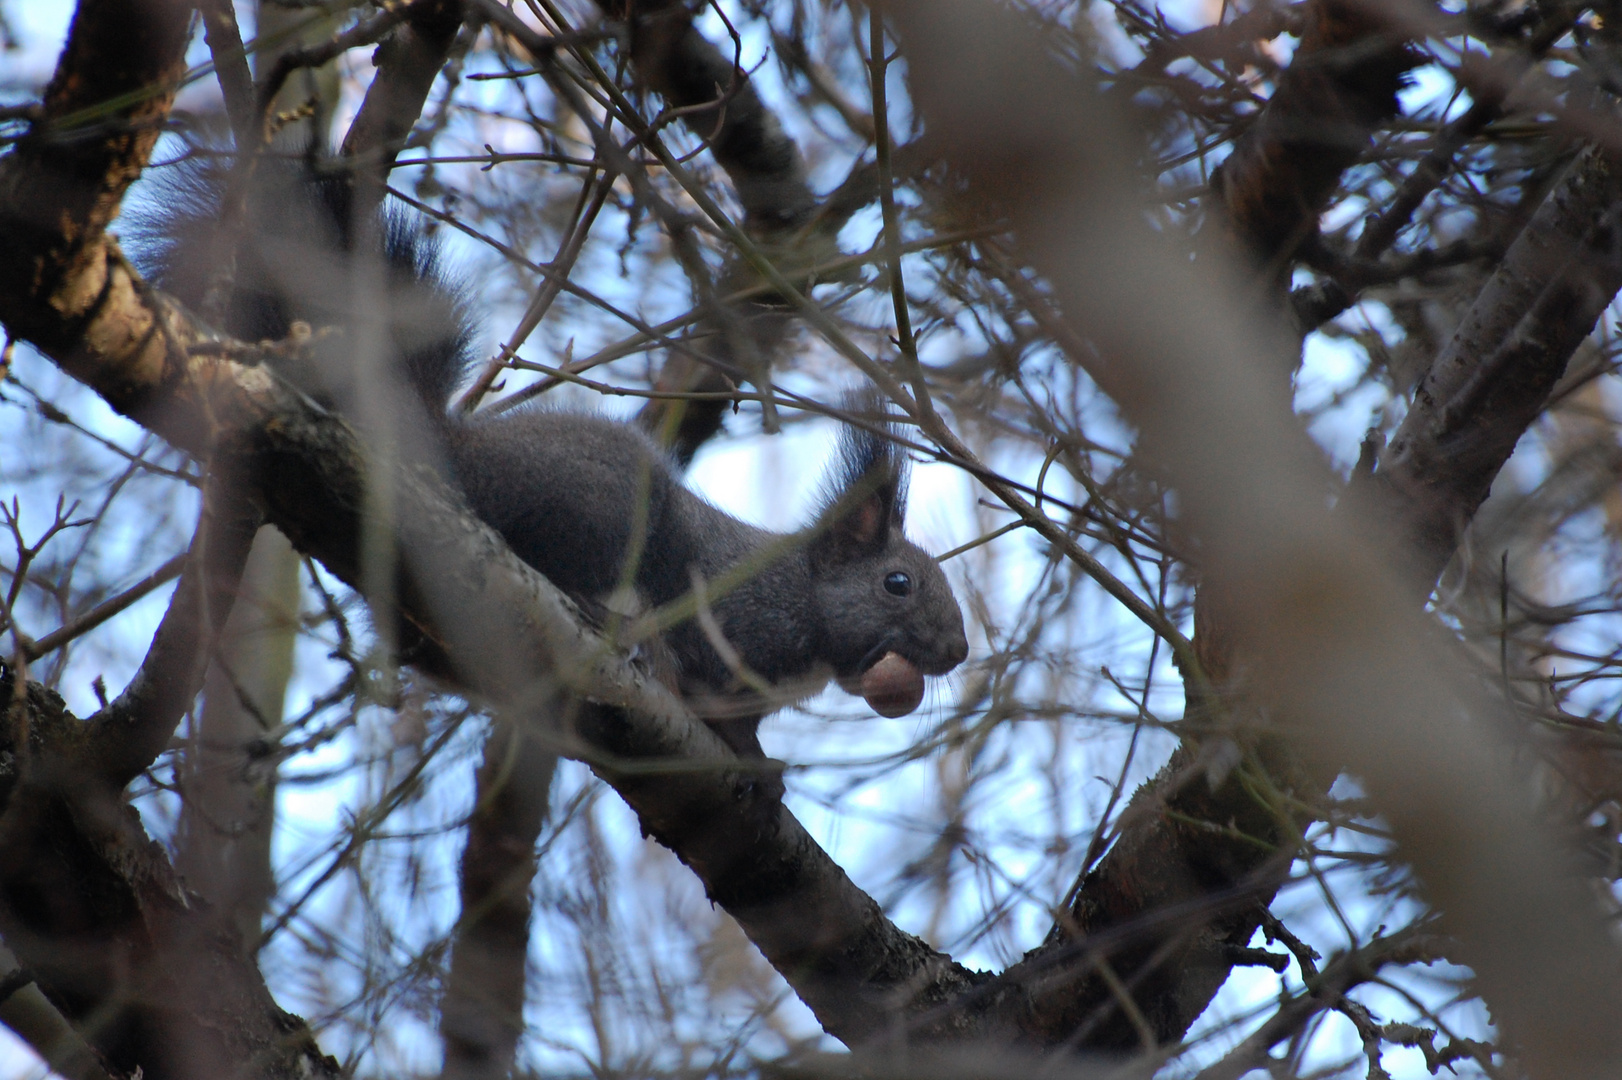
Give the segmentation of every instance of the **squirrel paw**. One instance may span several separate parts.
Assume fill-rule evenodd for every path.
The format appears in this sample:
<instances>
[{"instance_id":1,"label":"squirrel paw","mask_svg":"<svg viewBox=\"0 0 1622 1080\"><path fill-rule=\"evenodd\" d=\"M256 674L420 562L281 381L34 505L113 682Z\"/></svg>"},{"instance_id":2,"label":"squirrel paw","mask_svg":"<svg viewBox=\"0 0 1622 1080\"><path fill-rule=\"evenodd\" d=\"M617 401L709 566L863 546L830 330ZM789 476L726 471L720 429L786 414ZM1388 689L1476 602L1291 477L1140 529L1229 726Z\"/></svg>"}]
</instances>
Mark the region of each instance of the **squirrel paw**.
<instances>
[{"instance_id":1,"label":"squirrel paw","mask_svg":"<svg viewBox=\"0 0 1622 1080\"><path fill-rule=\"evenodd\" d=\"M766 807L772 807L781 802L786 790L783 780L783 774L786 767L784 762L762 756L758 758L745 759L744 764L749 770L737 789L739 800L747 800Z\"/></svg>"}]
</instances>

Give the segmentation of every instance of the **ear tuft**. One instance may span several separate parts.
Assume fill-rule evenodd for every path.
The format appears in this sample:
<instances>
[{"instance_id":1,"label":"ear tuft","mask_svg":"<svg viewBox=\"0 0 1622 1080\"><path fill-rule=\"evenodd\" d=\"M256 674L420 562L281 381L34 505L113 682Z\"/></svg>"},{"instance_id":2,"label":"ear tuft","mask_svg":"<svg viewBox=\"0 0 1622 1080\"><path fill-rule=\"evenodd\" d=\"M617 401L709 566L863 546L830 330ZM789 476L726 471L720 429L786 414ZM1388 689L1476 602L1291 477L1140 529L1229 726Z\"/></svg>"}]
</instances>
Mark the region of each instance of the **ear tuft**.
<instances>
[{"instance_id":1,"label":"ear tuft","mask_svg":"<svg viewBox=\"0 0 1622 1080\"><path fill-rule=\"evenodd\" d=\"M899 532L904 524L908 461L895 441L899 435L883 398L871 390L847 395L843 409L851 419L841 437L839 450L825 487L822 507L818 515L819 534L828 553L848 559L884 549L892 531Z\"/></svg>"}]
</instances>

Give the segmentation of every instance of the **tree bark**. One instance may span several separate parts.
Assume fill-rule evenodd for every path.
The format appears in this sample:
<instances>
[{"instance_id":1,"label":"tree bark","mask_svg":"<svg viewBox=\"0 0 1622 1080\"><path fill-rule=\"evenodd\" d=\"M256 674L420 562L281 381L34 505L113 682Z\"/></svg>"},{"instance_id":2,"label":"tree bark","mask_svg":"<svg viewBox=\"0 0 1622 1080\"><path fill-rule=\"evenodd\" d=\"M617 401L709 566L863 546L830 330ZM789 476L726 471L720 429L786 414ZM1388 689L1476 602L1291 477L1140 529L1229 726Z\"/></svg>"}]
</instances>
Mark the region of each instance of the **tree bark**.
<instances>
[{"instance_id":1,"label":"tree bark","mask_svg":"<svg viewBox=\"0 0 1622 1080\"><path fill-rule=\"evenodd\" d=\"M1305 757L1344 764L1362 778L1475 972L1490 1008L1521 1046L1533 1075L1605 1077L1622 1051L1622 1036L1603 1018L1622 1003L1615 950L1569 846L1533 828L1508 793L1522 784L1492 723L1463 720L1495 713L1446 646L1446 635L1414 613L1408 584L1379 559L1381 529L1353 504L1330 516L1323 499L1328 473L1277 390L1275 370L1294 351L1284 328L1264 326L1230 276L1181 261L1133 212L1131 138L1098 98L1076 88L1027 32L986 5L957 4L950 19L923 3L888 3L909 56L915 100L975 197L1006 209L1023 253L1053 284L1055 297L1100 347L1086 368L1140 431L1140 447L1165 468L1179 494L1181 516L1200 538L1207 561L1206 581L1219 583L1256 692L1271 724L1299 739Z\"/></svg>"}]
</instances>

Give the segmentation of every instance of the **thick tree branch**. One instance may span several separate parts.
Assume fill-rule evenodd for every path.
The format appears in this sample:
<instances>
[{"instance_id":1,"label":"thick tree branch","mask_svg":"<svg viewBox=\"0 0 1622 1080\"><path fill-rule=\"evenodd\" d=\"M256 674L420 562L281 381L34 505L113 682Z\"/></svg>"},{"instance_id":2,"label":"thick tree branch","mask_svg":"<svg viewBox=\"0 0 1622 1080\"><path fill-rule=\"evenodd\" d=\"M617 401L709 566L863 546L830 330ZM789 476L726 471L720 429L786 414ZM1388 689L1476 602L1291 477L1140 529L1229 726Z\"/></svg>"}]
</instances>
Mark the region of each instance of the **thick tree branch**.
<instances>
[{"instance_id":1,"label":"thick tree branch","mask_svg":"<svg viewBox=\"0 0 1622 1080\"><path fill-rule=\"evenodd\" d=\"M1457 708L1457 699L1426 689L1446 663L1411 670L1437 654L1422 630L1402 621L1387 578L1313 513L1322 479L1289 419L1256 404L1276 398L1243 364L1246 343L1228 307L1205 290L1110 200L1115 136L1028 40L1010 48L1005 25L987 21L966 39L934 40L957 29L939 19L903 22L924 104L961 173L1012 211L1020 235L1071 311L1088 315L1117 361L1093 372L1139 422L1189 494L1190 515L1244 602L1234 609L1280 714L1301 718L1329 759L1355 761L1388 807L1403 844L1480 957L1484 982L1541 1061L1576 1054L1572 1075L1602 1075L1586 1062L1615 1060L1601 1021L1615 993L1602 971L1607 950L1558 862L1492 794L1511 785L1468 739L1426 741L1427 721ZM1112 937L1107 933L1051 953L994 986L893 927L778 804L766 802L718 740L581 624L559 594L515 558L426 470L403 464L374 477L392 484L402 565L397 611L422 638L419 654L493 701L509 719L548 718L530 729L608 774L649 828L689 863L834 1034L851 1042L891 1035L911 1023L922 1038L1018 1031L1044 1045L1079 1035L1047 1024ZM27 263L59 251L50 290L0 290L0 316L119 407L178 444L229 462L270 519L348 582L361 583L360 532L369 465L351 431L146 290L100 234L46 200L44 219L66 225L55 233L0 215L0 238ZM0 828L19 845L4 884L47 932L27 941L42 951L57 932L23 876L44 863L28 844L62 791L61 787L15 788ZM0 164L0 191L28 187L40 153L24 146ZM43 704L34 728L46 748L69 745L81 728ZM1495 829L1521 879L1507 879L1471 840L1480 821ZM1512 970L1570 1018L1549 1028L1503 976ZM1445 797L1419 807L1405 801L1399 768L1423 770ZM940 81L946 56L980 55L994 80ZM1502 921L1531 928L1523 956L1490 929L1507 908L1543 916ZM1188 317L1146 326L1116 321L1145 302ZM154 911L164 896L162 869L144 869L150 881L133 910ZM1097 252L1143 252L1144 262L1099 266ZM1054 120L1030 103L1051 103L1061 129L1095 136L1054 142ZM68 813L66 852L83 848L82 820ZM81 860L93 877L111 857L95 849ZM64 952L63 986L84 986ZM556 717L578 706L578 723L559 726ZM1454 779L1459 761L1473 771L1469 785Z\"/></svg>"},{"instance_id":2,"label":"thick tree branch","mask_svg":"<svg viewBox=\"0 0 1622 1080\"><path fill-rule=\"evenodd\" d=\"M1258 335L1251 304L1216 267L1190 268L1132 214L1131 139L1099 99L1078 90L1025 31L987 5L956 4L946 19L931 4L891 3L911 65L915 98L951 162L979 197L1007 207L1024 255L1049 278L1068 315L1083 322L1105 359L1088 358L1088 371L1138 428L1145 451L1164 464L1208 558L1207 582L1219 582L1259 696L1317 760L1343 761L1362 776L1476 972L1494 1013L1521 1043L1529 1068L1545 1076L1605 1076L1622 1048L1606 1016L1622 1004L1614 948L1568 849L1539 834L1507 793L1520 783L1490 744L1492 727L1456 718L1490 713L1437 634L1414 613L1409 588L1370 556L1378 531L1348 509L1332 520L1323 504L1325 470L1276 385L1277 364L1294 351L1284 334Z\"/></svg>"},{"instance_id":3,"label":"thick tree branch","mask_svg":"<svg viewBox=\"0 0 1622 1080\"><path fill-rule=\"evenodd\" d=\"M1418 582L1433 582L1457 548L1458 541L1525 428L1541 414L1575 350L1622 287L1622 169L1611 154L1592 145L1583 151L1522 231L1415 392L1413 404L1381 458L1369 485L1382 503L1395 502L1408 510L1400 518L1405 555Z\"/></svg>"},{"instance_id":4,"label":"thick tree branch","mask_svg":"<svg viewBox=\"0 0 1622 1080\"><path fill-rule=\"evenodd\" d=\"M1037 1003L1038 1025L1057 1039L1082 1027L1084 1045L1127 1050L1139 1045L1144 1023L1161 1043L1180 1039L1227 979L1237 950L1247 945L1290 866L1289 852L1308 819L1282 802L1259 797L1248 771L1215 764L1213 755L1236 752L1225 736L1208 745L1187 740L1158 774L1132 797L1114 846L1078 885L1047 943L1026 962L1049 986ZM1264 273L1277 300L1296 249L1311 235L1344 170L1366 152L1374 132L1397 112L1396 90L1413 59L1405 42L1384 32L1378 18L1355 0L1313 0L1292 14L1304 22L1301 44L1258 121L1241 138L1212 184L1226 233ZM1207 698L1210 685L1222 689L1235 674L1234 637L1208 587L1196 594L1194 650L1207 685L1188 684L1189 718L1205 729L1224 712ZM1310 770L1277 740L1246 741L1269 786L1293 797L1294 805L1313 804L1326 792L1335 770ZM1130 1010L1097 972L1061 962L1080 943L1103 937L1118 941L1106 961L1132 990ZM1187 912L1174 925L1158 915L1171 910Z\"/></svg>"},{"instance_id":5,"label":"thick tree branch","mask_svg":"<svg viewBox=\"0 0 1622 1080\"><path fill-rule=\"evenodd\" d=\"M725 908L814 1013L826 1031L852 1046L862 1043L972 1037L987 1035L996 1019L992 1005L1010 997L989 992L990 977L969 971L889 921L872 899L856 887L785 808L767 820L732 801L717 799L713 777L673 765L687 754L665 734L622 710L589 706L579 719L582 733L622 761L670 762L665 769L598 768L637 812L644 828L698 874L711 900Z\"/></svg>"},{"instance_id":6,"label":"thick tree branch","mask_svg":"<svg viewBox=\"0 0 1622 1080\"><path fill-rule=\"evenodd\" d=\"M74 294L73 288L103 281L84 261L106 259L98 240L151 151L183 71L187 5L177 0L156 0L145 6L110 0L89 0L77 7L67 46L43 100L40 119L18 144L13 156L30 160L28 169L7 169L0 176L0 204L6 211L3 239L7 257L0 261L0 291L35 301L16 313L19 333L29 321L38 321L43 331L58 330L64 319L81 316L92 298ZM132 360L139 365L162 364L161 352L143 350ZM132 92L137 97L121 107L107 105Z\"/></svg>"},{"instance_id":7,"label":"thick tree branch","mask_svg":"<svg viewBox=\"0 0 1622 1080\"><path fill-rule=\"evenodd\" d=\"M1232 235L1249 251L1277 289L1288 282L1288 265L1301 243L1316 232L1318 219L1344 172L1367 151L1373 133L1394 116L1403 75L1418 62L1403 36L1389 28L1367 0L1312 0L1306 5L1301 43L1259 118L1238 142L1213 179L1214 192Z\"/></svg>"},{"instance_id":8,"label":"thick tree branch","mask_svg":"<svg viewBox=\"0 0 1622 1080\"><path fill-rule=\"evenodd\" d=\"M157 1078L235 1075L246 1061L273 1074L332 1075L337 1065L321 1055L302 1023L278 1010L239 944L222 939L190 903L163 854L145 835L132 808L122 803L123 782L149 762L194 692L209 621L198 609L213 607L220 618L233 585L236 541L227 529L201 528L188 575L138 678L103 725L85 725L67 715L55 697L0 673L0 700L7 704L7 772L0 815L0 931L49 997L117 1070ZM181 4L85 0L76 11L71 35L45 99L42 118L0 166L0 245L7 253L0 272L7 328L55 348L71 368L94 370L129 411L156 410L153 389L176 383L184 364L121 258L102 232L146 160L182 72L190 8Z\"/></svg>"},{"instance_id":9,"label":"thick tree branch","mask_svg":"<svg viewBox=\"0 0 1622 1080\"><path fill-rule=\"evenodd\" d=\"M350 210L357 220L369 219L381 202L394 161L408 139L432 87L448 57L463 22L463 0L415 0L403 10L403 23L379 45L376 61L378 71L343 142L342 153L358 168L354 180L357 196Z\"/></svg>"},{"instance_id":10,"label":"thick tree branch","mask_svg":"<svg viewBox=\"0 0 1622 1080\"><path fill-rule=\"evenodd\" d=\"M149 839L120 791L101 784L84 754L85 725L65 711L59 698L35 684L17 687L11 669L0 663L0 700L8 704L3 753L15 765L0 789L0 932L51 1000L120 1075L140 1071L151 1080L232 1076L338 1076L337 1063L321 1054L304 1023L277 1008L235 934L220 933L209 913L175 876L161 847ZM9 739L18 730L29 733L26 751Z\"/></svg>"},{"instance_id":11,"label":"thick tree branch","mask_svg":"<svg viewBox=\"0 0 1622 1080\"><path fill-rule=\"evenodd\" d=\"M1437 132L1433 145L1403 180L1386 207L1365 223L1345 272L1332 279L1293 291L1291 301L1297 326L1305 334L1340 314L1357 301L1357 291L1363 286L1384 280L1378 260L1393 244L1432 191L1447 177L1461 148L1504 114L1512 92L1520 85L1527 71L1570 29L1582 6L1565 2L1541 10L1543 17L1526 41L1497 51L1492 63L1480 66L1494 70L1491 76L1470 81L1471 105Z\"/></svg>"},{"instance_id":12,"label":"thick tree branch","mask_svg":"<svg viewBox=\"0 0 1622 1080\"><path fill-rule=\"evenodd\" d=\"M1308 823L1306 817L1260 799L1242 770L1214 789L1204 778L1208 753L1192 743L1181 748L1157 777L1135 794L1116 846L1078 888L1075 902L1055 931L1054 945L1140 921L1149 912L1241 887L1265 905L1283 879L1289 862L1276 857ZM1582 242L1593 248L1609 240L1581 239L1607 198L1590 175L1586 201L1576 208L1570 196L1552 198L1541 215L1565 221L1562 227L1545 222L1500 272L1510 280L1565 296L1580 288L1575 282L1560 290L1549 267L1573 260L1588 277L1587 303L1563 322L1581 329L1557 335L1547 322L1521 336L1532 344L1478 378L1503 378L1496 402L1469 413L1471 429L1489 432L1492 445L1473 468L1440 442L1427 440L1433 494L1389 498L1382 510L1398 534L1411 539L1404 558L1420 558L1419 591L1426 594L1514 443L1543 408L1550 385L1617 286L1595 279L1599 258L1573 259ZM1215 905L1204 925L1179 924L1174 938L1150 934L1134 949L1111 959L1135 986L1134 999L1161 1039L1176 1039L1200 1013L1231 970L1228 950L1248 942L1258 924L1258 905ZM1322 204L1264 195L1303 170L1324 169L1337 158L1291 163L1292 156L1318 152L1314 140L1279 138L1280 125L1263 122L1242 140L1233 176L1246 177L1251 188L1233 221L1253 256L1273 266L1286 266L1293 239L1314 226ZM1306 805L1323 796L1334 769L1306 770L1270 740L1257 749L1274 786ZM1234 667L1232 630L1216 617L1206 589L1196 600L1196 647L1207 673L1220 684ZM1129 1047L1138 1039L1127 1014L1112 1007L1107 989L1093 981L1064 1006L1084 1013L1087 1003L1115 1012L1091 1043ZM1336 87L1309 58L1304 78L1287 75L1267 111L1302 118L1314 110L1286 97L1308 86L1310 99ZM1401 47L1372 54L1372 78L1341 71L1351 88L1384 85L1378 97L1390 109ZM1301 50L1325 47L1322 14L1317 31L1307 34ZM1440 503L1444 516L1442 536L1423 536ZM1330 111L1375 122L1376 113L1350 106ZM1477 310L1491 313L1505 297L1484 295ZM1556 252L1539 268L1528 257L1538 252ZM1342 39L1337 47L1367 53L1355 39ZM1355 147L1341 146L1338 161L1350 165ZM1333 186L1322 176L1313 191L1324 197ZM1197 823L1226 823L1233 831L1213 832ZM1234 206L1233 177L1221 190ZM1577 233L1554 240L1547 234L1560 228Z\"/></svg>"},{"instance_id":13,"label":"thick tree branch","mask_svg":"<svg viewBox=\"0 0 1622 1080\"><path fill-rule=\"evenodd\" d=\"M404 573L396 594L399 611L422 637L420 656L448 658L461 679L513 718L545 717L534 733L619 775L629 799L654 834L668 836L718 899L736 906L771 958L812 1003L831 1032L856 1042L890 1026L888 1007L904 1014L973 980L961 969L889 923L776 801L767 799L722 743L662 690L581 625L570 603L512 554L486 526L466 515L455 496L426 470L402 464L390 473ZM62 260L79 271L62 277L56 291L76 300L70 319L26 288L0 292L0 320L25 329L29 339L113 404L176 444L231 470L277 527L346 582L361 585L360 535L368 465L349 427L279 382L267 369L233 360L243 347L217 339L143 284L106 239L80 232ZM595 741L583 742L556 723L570 694L582 694L606 705L590 710ZM0 163L0 182L13 189L27 185L38 158L26 145ZM13 215L0 216L0 233L26 259L28 238ZM42 950L68 931L48 919L26 941ZM31 874L31 853L21 851L7 866L17 875ZM37 207L52 221L49 189L35 184ZM21 843L36 833L27 822L8 817ZM777 917L790 907L815 917Z\"/></svg>"}]
</instances>

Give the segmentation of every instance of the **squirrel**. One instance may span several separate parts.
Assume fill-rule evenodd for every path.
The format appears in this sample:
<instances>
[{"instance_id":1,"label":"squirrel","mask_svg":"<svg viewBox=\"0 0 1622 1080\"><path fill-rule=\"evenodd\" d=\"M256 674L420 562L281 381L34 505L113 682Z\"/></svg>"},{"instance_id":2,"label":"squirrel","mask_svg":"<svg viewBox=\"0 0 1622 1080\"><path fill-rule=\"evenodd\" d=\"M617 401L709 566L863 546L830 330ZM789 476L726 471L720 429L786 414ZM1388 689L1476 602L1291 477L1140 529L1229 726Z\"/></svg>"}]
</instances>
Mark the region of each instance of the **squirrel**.
<instances>
[{"instance_id":1,"label":"squirrel","mask_svg":"<svg viewBox=\"0 0 1622 1080\"><path fill-rule=\"evenodd\" d=\"M363 392L374 396L408 386L417 404L390 400L389 407L421 407L453 482L473 512L497 531L516 554L573 599L596 622L672 603L692 593L702 598L695 613L663 631L657 646L666 677L695 713L742 757L765 758L756 731L765 714L818 692L831 679L885 716L906 715L922 701L925 675L945 675L965 659L968 650L961 610L937 561L904 536L908 468L887 421L846 428L819 512L798 534L773 533L729 515L686 487L672 458L638 426L593 414L526 405L492 416L454 417L448 403L471 362L473 333L465 297L441 271L435 239L404 214L390 209L356 229L349 214L353 187L317 162L257 161L251 189L234 222L221 217L229 170L193 157L167 170L126 229L137 265L156 286L244 341L281 340L299 320L318 330L311 359L281 373L307 392L344 410ZM384 386L361 385L356 342L368 331L381 347ZM367 267L380 308L354 318L351 282L359 267ZM862 411L884 413L873 397L854 402Z\"/></svg>"}]
</instances>

